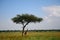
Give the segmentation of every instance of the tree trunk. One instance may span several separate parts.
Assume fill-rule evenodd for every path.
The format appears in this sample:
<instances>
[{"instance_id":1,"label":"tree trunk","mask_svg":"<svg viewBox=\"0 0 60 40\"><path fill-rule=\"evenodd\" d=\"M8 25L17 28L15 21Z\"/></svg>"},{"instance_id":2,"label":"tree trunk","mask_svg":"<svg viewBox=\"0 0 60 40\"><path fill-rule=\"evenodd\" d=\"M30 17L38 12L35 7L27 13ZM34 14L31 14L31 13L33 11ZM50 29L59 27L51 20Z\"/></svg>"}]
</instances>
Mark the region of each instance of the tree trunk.
<instances>
[{"instance_id":1,"label":"tree trunk","mask_svg":"<svg viewBox=\"0 0 60 40\"><path fill-rule=\"evenodd\" d=\"M22 36L24 35L24 30L26 26L26 24L27 26L29 22L28 21L25 25L23 24Z\"/></svg>"},{"instance_id":2,"label":"tree trunk","mask_svg":"<svg viewBox=\"0 0 60 40\"><path fill-rule=\"evenodd\" d=\"M24 33L25 25L24 27L23 25L22 35L23 37Z\"/></svg>"}]
</instances>

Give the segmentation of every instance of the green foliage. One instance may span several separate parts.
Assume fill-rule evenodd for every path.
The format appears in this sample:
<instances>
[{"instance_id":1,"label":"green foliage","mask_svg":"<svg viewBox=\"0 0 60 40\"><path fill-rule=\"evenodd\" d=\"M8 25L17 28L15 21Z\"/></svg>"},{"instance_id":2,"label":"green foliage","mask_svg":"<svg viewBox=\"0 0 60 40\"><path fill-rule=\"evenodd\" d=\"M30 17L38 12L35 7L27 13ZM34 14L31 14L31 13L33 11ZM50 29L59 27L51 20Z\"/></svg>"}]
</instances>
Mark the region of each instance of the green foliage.
<instances>
[{"instance_id":1,"label":"green foliage","mask_svg":"<svg viewBox=\"0 0 60 40\"><path fill-rule=\"evenodd\" d=\"M40 18L39 18L31 14L32 15L27 14L23 14L21 15L17 15L16 17L12 18L12 21L16 23L21 23L32 22L40 22L44 19Z\"/></svg>"}]
</instances>

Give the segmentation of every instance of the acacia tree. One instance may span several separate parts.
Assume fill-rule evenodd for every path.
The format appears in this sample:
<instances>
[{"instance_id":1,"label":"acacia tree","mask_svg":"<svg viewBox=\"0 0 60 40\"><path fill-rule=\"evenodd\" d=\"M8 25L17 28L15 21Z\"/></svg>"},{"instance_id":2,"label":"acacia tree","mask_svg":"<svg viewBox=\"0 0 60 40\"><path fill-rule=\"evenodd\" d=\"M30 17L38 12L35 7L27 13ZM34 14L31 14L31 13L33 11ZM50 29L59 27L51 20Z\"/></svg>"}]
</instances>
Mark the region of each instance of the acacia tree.
<instances>
[{"instance_id":1,"label":"acacia tree","mask_svg":"<svg viewBox=\"0 0 60 40\"><path fill-rule=\"evenodd\" d=\"M40 18L39 18L31 14L32 15L27 14L24 14L20 15L15 16L17 17L12 18L12 21L17 24L22 24L23 26L22 35L23 37L25 27L30 23L32 22L37 23L35 22L40 22L44 19Z\"/></svg>"}]
</instances>

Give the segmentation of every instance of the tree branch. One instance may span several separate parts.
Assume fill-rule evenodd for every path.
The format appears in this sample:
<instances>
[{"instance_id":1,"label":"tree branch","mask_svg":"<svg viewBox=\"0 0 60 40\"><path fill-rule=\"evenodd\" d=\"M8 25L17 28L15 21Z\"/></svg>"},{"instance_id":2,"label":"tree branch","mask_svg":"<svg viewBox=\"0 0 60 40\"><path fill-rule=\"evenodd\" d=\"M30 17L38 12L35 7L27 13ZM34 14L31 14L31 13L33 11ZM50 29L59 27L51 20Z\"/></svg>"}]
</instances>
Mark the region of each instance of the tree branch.
<instances>
[{"instance_id":1,"label":"tree branch","mask_svg":"<svg viewBox=\"0 0 60 40\"><path fill-rule=\"evenodd\" d=\"M26 26L27 25L31 22L27 22L24 26L25 28Z\"/></svg>"}]
</instances>

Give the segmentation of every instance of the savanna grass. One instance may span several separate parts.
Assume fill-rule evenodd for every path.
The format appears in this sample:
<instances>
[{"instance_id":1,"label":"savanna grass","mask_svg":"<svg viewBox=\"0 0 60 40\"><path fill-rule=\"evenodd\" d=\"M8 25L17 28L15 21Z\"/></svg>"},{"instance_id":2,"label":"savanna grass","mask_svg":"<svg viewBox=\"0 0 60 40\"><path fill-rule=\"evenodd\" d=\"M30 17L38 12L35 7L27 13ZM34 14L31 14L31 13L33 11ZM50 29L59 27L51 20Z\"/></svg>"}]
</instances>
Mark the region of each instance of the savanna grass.
<instances>
[{"instance_id":1,"label":"savanna grass","mask_svg":"<svg viewBox=\"0 0 60 40\"><path fill-rule=\"evenodd\" d=\"M28 32L26 36L25 34L22 38L21 32L1 32L0 35L0 40L60 40L60 32Z\"/></svg>"}]
</instances>

